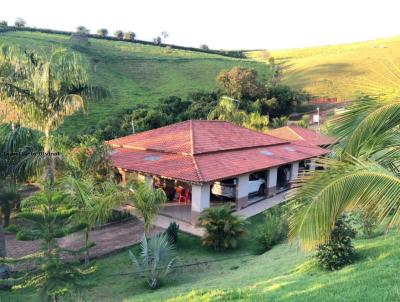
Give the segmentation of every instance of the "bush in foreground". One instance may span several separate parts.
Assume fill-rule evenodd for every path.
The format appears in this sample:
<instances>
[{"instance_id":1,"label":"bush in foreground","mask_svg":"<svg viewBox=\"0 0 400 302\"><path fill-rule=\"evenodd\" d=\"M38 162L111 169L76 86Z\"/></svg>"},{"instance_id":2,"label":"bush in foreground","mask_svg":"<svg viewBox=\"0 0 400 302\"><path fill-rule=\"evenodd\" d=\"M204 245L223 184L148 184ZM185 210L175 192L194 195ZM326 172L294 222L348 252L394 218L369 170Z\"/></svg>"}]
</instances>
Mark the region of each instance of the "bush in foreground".
<instances>
[{"instance_id":1,"label":"bush in foreground","mask_svg":"<svg viewBox=\"0 0 400 302\"><path fill-rule=\"evenodd\" d=\"M200 216L198 226L205 228L205 234L202 239L203 245L212 246L216 250L221 250L225 249L236 248L238 244L238 238L244 234L245 230L245 221L239 217L232 214L230 205L219 206L221 207L209 208L203 211Z\"/></svg>"},{"instance_id":2,"label":"bush in foreground","mask_svg":"<svg viewBox=\"0 0 400 302\"><path fill-rule=\"evenodd\" d=\"M151 289L155 289L159 287L161 279L167 276L172 271L176 258L176 253L174 245L170 244L167 234L161 234L155 236L148 240L144 235L140 245L140 254L136 256L132 251L129 251L129 255L139 274L146 279Z\"/></svg>"},{"instance_id":3,"label":"bush in foreground","mask_svg":"<svg viewBox=\"0 0 400 302\"><path fill-rule=\"evenodd\" d=\"M327 243L319 245L316 255L317 260L320 265L324 268L328 270L336 270L340 269L345 266L354 262L355 256L355 250L353 246L351 241L356 235L356 231L352 227L345 216L342 216L336 221L335 226L331 234L331 238Z\"/></svg>"},{"instance_id":4,"label":"bush in foreground","mask_svg":"<svg viewBox=\"0 0 400 302\"><path fill-rule=\"evenodd\" d=\"M282 209L278 207L270 209L264 212L264 220L262 224L256 231L255 237L256 241L259 245L258 252L263 253L271 249L275 245L287 237L288 231L288 227L287 222L283 215Z\"/></svg>"}]
</instances>

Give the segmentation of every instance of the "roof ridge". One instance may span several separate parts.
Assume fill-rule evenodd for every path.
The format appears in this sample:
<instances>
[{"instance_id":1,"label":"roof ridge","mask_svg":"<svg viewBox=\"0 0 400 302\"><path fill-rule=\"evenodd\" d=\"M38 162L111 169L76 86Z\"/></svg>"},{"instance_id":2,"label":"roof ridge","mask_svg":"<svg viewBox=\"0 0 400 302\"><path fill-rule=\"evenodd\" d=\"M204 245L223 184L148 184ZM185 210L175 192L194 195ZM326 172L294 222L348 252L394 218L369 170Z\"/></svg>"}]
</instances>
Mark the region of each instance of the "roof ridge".
<instances>
[{"instance_id":1,"label":"roof ridge","mask_svg":"<svg viewBox=\"0 0 400 302\"><path fill-rule=\"evenodd\" d=\"M190 135L191 151L191 155L192 159L195 169L197 176L199 178L199 182L203 180L201 173L194 155L195 153L194 137L194 133L193 120L190 120Z\"/></svg>"},{"instance_id":2,"label":"roof ridge","mask_svg":"<svg viewBox=\"0 0 400 302\"><path fill-rule=\"evenodd\" d=\"M284 126L287 128L294 134L298 137L301 139L299 140L304 140L304 138L294 130L290 127L292 126Z\"/></svg>"}]
</instances>

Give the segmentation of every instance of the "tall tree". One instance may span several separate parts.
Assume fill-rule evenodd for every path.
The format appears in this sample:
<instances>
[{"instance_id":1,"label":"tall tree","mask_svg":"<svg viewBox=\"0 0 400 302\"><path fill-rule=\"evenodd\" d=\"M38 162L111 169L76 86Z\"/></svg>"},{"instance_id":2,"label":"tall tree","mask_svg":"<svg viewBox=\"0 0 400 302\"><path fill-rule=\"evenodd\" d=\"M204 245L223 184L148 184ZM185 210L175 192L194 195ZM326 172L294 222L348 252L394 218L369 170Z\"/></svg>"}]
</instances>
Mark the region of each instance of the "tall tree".
<instances>
[{"instance_id":1,"label":"tall tree","mask_svg":"<svg viewBox=\"0 0 400 302\"><path fill-rule=\"evenodd\" d=\"M0 53L0 66L4 66L0 71L0 114L6 122L10 122L39 131L44 135L43 149L46 154L54 153L52 146L52 134L63 122L65 118L82 109L86 112L86 101L96 99L107 95L107 90L92 86L89 81L86 61L76 53L63 49L54 50L48 54L40 54L36 52L7 47L2 47ZM45 182L52 187L54 183L55 161L55 156L36 157L36 162L47 165Z\"/></svg>"},{"instance_id":2,"label":"tall tree","mask_svg":"<svg viewBox=\"0 0 400 302\"><path fill-rule=\"evenodd\" d=\"M102 37L106 37L108 34L108 30L106 28L102 28L98 30L97 29L97 34L101 36Z\"/></svg>"},{"instance_id":3,"label":"tall tree","mask_svg":"<svg viewBox=\"0 0 400 302\"><path fill-rule=\"evenodd\" d=\"M384 101L368 97L363 97L357 101L344 113L333 119L329 126L330 131L339 139L339 144L334 150L331 158L320 160L320 164L328 169L307 174L299 179L299 186L294 193L294 200L302 201L300 206L293 214L290 220L290 239L299 238L304 247L310 249L328 240L337 219L343 212L356 208L361 209L366 216L374 218L379 222L387 222L387 227L400 226L400 138L399 134L400 120L400 101Z\"/></svg>"}]
</instances>

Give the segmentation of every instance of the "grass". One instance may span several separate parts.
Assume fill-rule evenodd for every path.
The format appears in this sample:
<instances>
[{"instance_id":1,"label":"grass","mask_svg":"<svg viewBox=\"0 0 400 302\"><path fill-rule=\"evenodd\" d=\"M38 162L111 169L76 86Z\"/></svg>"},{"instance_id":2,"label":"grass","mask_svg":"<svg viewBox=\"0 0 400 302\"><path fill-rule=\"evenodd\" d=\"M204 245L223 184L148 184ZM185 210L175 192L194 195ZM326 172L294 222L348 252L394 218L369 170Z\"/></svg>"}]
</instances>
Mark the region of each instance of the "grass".
<instances>
[{"instance_id":1,"label":"grass","mask_svg":"<svg viewBox=\"0 0 400 302\"><path fill-rule=\"evenodd\" d=\"M125 109L129 109L135 104L143 104L156 105L161 98L173 95L186 97L188 93L201 90L213 90L216 86L215 78L222 69L229 69L236 66L255 68L265 80L270 76L270 70L265 64L248 59L237 59L217 55L188 51L167 49L160 47L122 42L90 39L90 46L75 46L71 44L67 36L51 34L24 32L9 32L0 35L0 43L13 44L31 48L44 49L59 47L72 48L85 56L92 65L94 60L98 61L95 73L93 66L90 73L94 84L106 87L111 91L113 96L110 100L89 105L89 115L79 113L67 119L61 130L69 134L74 134L78 133L88 126L95 126L99 122Z\"/></svg>"},{"instance_id":2,"label":"grass","mask_svg":"<svg viewBox=\"0 0 400 302\"><path fill-rule=\"evenodd\" d=\"M198 301L328 301L398 301L400 297L400 289L397 281L400 276L398 269L400 262L399 238L398 233L391 233L387 236L379 236L372 239L356 239L355 245L360 257L356 263L336 272L326 272L318 268L308 254L301 252L295 245L291 246L285 243L276 246L271 250L261 255L253 254L256 244L249 235L241 241L240 249L219 253L202 246L199 239L181 233L177 247L181 263L190 263L206 261L213 261L206 264L188 267L179 270L156 291L149 290L141 280L131 274L133 267L128 257L127 250L97 261L98 270L87 282L93 285L82 301L164 301L175 302ZM6 293L0 292L0 301L30 301L34 295L32 290L25 289ZM252 233L263 218L259 215L252 218L248 227L248 234Z\"/></svg>"},{"instance_id":3,"label":"grass","mask_svg":"<svg viewBox=\"0 0 400 302\"><path fill-rule=\"evenodd\" d=\"M387 88L392 87L399 86L400 71L399 67L400 63L400 36L391 38L379 39L365 42L318 47L273 51L271 54L283 68L283 83L289 84L299 88L303 88L310 93L316 96L323 97L336 97L340 100L346 100L350 99L360 91L369 93L378 89L382 86ZM248 57L262 61L267 61L264 51L253 51L248 53Z\"/></svg>"}]
</instances>

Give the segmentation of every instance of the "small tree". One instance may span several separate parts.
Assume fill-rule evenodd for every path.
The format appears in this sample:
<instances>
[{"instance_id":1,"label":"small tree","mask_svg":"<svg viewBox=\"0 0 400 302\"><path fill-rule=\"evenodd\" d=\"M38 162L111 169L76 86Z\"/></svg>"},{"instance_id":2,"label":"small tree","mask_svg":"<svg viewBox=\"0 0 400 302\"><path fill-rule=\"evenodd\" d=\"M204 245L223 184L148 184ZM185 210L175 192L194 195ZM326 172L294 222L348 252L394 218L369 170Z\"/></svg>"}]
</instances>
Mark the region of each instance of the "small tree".
<instances>
[{"instance_id":1,"label":"small tree","mask_svg":"<svg viewBox=\"0 0 400 302\"><path fill-rule=\"evenodd\" d=\"M124 33L124 40L133 41L135 40L136 35L135 33L131 31L128 31Z\"/></svg>"},{"instance_id":2,"label":"small tree","mask_svg":"<svg viewBox=\"0 0 400 302\"><path fill-rule=\"evenodd\" d=\"M260 131L264 131L268 129L268 127L269 121L268 116L263 116L258 112L251 112L246 121L242 125L248 128Z\"/></svg>"},{"instance_id":3,"label":"small tree","mask_svg":"<svg viewBox=\"0 0 400 302\"><path fill-rule=\"evenodd\" d=\"M217 106L208 114L207 119L210 120L218 120L229 121L235 124L240 125L244 124L247 120L247 115L245 111L237 109L239 106L238 101L233 99L229 97L222 97L219 102Z\"/></svg>"},{"instance_id":4,"label":"small tree","mask_svg":"<svg viewBox=\"0 0 400 302\"><path fill-rule=\"evenodd\" d=\"M298 124L298 126L305 128L309 128L310 122L310 115L306 114L305 115L304 114Z\"/></svg>"},{"instance_id":5,"label":"small tree","mask_svg":"<svg viewBox=\"0 0 400 302\"><path fill-rule=\"evenodd\" d=\"M21 18L17 18L14 24L15 27L22 28L26 26L26 22L25 20Z\"/></svg>"},{"instance_id":6,"label":"small tree","mask_svg":"<svg viewBox=\"0 0 400 302\"><path fill-rule=\"evenodd\" d=\"M162 33L161 31L161 35L163 38L163 43L167 42L166 41L166 37L167 39L169 37L169 33L167 31L163 31Z\"/></svg>"},{"instance_id":7,"label":"small tree","mask_svg":"<svg viewBox=\"0 0 400 302\"><path fill-rule=\"evenodd\" d=\"M8 25L8 22L4 20L0 20L0 28L5 27L9 26Z\"/></svg>"},{"instance_id":8,"label":"small tree","mask_svg":"<svg viewBox=\"0 0 400 302\"><path fill-rule=\"evenodd\" d=\"M202 44L198 47L201 49L205 50L209 50L209 46L206 44Z\"/></svg>"},{"instance_id":9,"label":"small tree","mask_svg":"<svg viewBox=\"0 0 400 302\"><path fill-rule=\"evenodd\" d=\"M119 39L123 39L124 35L124 32L121 30L117 30L114 32L114 36Z\"/></svg>"},{"instance_id":10,"label":"small tree","mask_svg":"<svg viewBox=\"0 0 400 302\"><path fill-rule=\"evenodd\" d=\"M355 251L351 241L356 236L356 231L353 229L345 216L341 216L336 222L333 230L331 234L330 239L327 243L319 245L317 249L316 257L320 265L324 268L328 270L337 270L341 268L346 265L353 263L355 256Z\"/></svg>"},{"instance_id":11,"label":"small tree","mask_svg":"<svg viewBox=\"0 0 400 302\"><path fill-rule=\"evenodd\" d=\"M167 199L165 192L161 188L154 190L145 184L139 184L133 191L132 198L134 206L139 213L139 215L143 218L144 222L144 226L145 234L148 234L152 226L154 220L162 208Z\"/></svg>"},{"instance_id":12,"label":"small tree","mask_svg":"<svg viewBox=\"0 0 400 302\"><path fill-rule=\"evenodd\" d=\"M289 119L288 117L284 116L277 118L273 118L272 121L272 125L271 123L272 128L278 128L282 127L287 126Z\"/></svg>"},{"instance_id":13,"label":"small tree","mask_svg":"<svg viewBox=\"0 0 400 302\"><path fill-rule=\"evenodd\" d=\"M79 25L81 26L77 26L76 31L78 33L86 35L89 34L90 31L85 26Z\"/></svg>"},{"instance_id":14,"label":"small tree","mask_svg":"<svg viewBox=\"0 0 400 302\"><path fill-rule=\"evenodd\" d=\"M235 67L228 71L221 71L216 80L221 89L228 95L233 98L240 99L251 100L263 94L265 90L264 86L258 79L258 75L256 70L252 69L243 68Z\"/></svg>"},{"instance_id":15,"label":"small tree","mask_svg":"<svg viewBox=\"0 0 400 302\"><path fill-rule=\"evenodd\" d=\"M106 37L108 34L108 30L106 28L102 28L98 30L97 33L99 35L102 37Z\"/></svg>"},{"instance_id":16,"label":"small tree","mask_svg":"<svg viewBox=\"0 0 400 302\"><path fill-rule=\"evenodd\" d=\"M231 213L231 207L227 205L211 208L209 208L203 211L200 215L198 221L198 226L205 228L205 233L202 239L203 245L212 246L216 250L236 248L238 244L238 238L245 233L245 221L237 216Z\"/></svg>"},{"instance_id":17,"label":"small tree","mask_svg":"<svg viewBox=\"0 0 400 302\"><path fill-rule=\"evenodd\" d=\"M171 244L166 234L159 234L148 240L143 236L140 247L140 254L136 256L132 251L129 251L129 255L133 263L137 268L139 272L147 281L151 289L155 289L159 287L161 279L165 277L172 271L176 258L176 253L174 245Z\"/></svg>"},{"instance_id":18,"label":"small tree","mask_svg":"<svg viewBox=\"0 0 400 302\"><path fill-rule=\"evenodd\" d=\"M162 42L162 38L158 36L154 38L153 41L156 45L160 45Z\"/></svg>"}]
</instances>

